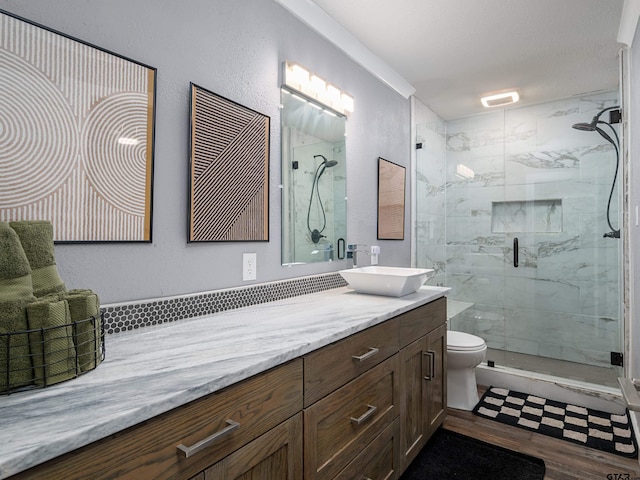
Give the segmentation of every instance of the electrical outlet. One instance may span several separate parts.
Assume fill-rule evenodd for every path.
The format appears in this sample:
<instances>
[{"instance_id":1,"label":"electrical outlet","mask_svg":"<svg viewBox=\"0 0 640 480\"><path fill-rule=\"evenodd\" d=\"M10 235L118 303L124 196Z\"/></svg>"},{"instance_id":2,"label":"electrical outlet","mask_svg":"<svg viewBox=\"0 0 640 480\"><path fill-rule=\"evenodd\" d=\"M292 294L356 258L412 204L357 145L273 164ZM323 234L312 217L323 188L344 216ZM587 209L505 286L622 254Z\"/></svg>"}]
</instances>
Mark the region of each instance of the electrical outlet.
<instances>
[{"instance_id":1,"label":"electrical outlet","mask_svg":"<svg viewBox=\"0 0 640 480\"><path fill-rule=\"evenodd\" d=\"M257 280L257 253L243 253L243 281Z\"/></svg>"}]
</instances>

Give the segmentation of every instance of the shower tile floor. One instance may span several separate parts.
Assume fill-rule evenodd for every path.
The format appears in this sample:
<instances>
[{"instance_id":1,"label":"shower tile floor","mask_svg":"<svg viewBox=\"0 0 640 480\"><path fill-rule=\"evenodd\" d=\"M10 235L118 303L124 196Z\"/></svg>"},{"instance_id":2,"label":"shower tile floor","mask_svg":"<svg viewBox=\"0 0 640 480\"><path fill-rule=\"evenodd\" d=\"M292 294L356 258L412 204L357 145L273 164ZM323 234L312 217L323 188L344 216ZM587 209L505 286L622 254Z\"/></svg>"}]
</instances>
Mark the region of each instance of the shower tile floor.
<instances>
[{"instance_id":1,"label":"shower tile floor","mask_svg":"<svg viewBox=\"0 0 640 480\"><path fill-rule=\"evenodd\" d=\"M511 352L488 348L486 359L494 361L496 365L536 372L537 373L556 376L614 388L618 387L617 377L621 375L620 367L614 367L606 368L549 358Z\"/></svg>"}]
</instances>

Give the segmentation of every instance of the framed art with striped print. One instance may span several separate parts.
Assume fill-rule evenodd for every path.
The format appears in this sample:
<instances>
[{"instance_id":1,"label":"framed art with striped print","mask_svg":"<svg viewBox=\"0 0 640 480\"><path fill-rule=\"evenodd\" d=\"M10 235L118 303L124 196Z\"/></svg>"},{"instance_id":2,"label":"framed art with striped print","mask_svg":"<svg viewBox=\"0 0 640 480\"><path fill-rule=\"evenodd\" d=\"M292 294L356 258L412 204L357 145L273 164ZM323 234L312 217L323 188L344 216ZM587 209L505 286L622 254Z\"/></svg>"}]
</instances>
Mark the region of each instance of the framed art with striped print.
<instances>
[{"instance_id":1,"label":"framed art with striped print","mask_svg":"<svg viewBox=\"0 0 640 480\"><path fill-rule=\"evenodd\" d=\"M156 73L155 69L0 10L0 221L47 220L53 224L55 243L112 242L151 242Z\"/></svg>"},{"instance_id":2,"label":"framed art with striped print","mask_svg":"<svg viewBox=\"0 0 640 480\"><path fill-rule=\"evenodd\" d=\"M188 242L263 241L269 241L269 153L270 117L266 116L196 85L191 83L191 108L190 191Z\"/></svg>"}]
</instances>

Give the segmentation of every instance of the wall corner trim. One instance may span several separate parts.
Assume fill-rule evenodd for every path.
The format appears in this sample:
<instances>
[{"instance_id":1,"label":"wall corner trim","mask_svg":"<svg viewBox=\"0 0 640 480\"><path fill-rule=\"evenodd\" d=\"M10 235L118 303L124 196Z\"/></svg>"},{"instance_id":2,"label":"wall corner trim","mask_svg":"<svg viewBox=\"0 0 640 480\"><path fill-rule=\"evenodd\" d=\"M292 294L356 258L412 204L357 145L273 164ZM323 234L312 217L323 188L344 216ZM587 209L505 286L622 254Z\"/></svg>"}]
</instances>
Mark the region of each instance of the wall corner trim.
<instances>
[{"instance_id":1,"label":"wall corner trim","mask_svg":"<svg viewBox=\"0 0 640 480\"><path fill-rule=\"evenodd\" d=\"M625 0L623 6L617 39L618 42L626 45L626 46L631 47L632 45L640 16L640 0Z\"/></svg>"}]
</instances>

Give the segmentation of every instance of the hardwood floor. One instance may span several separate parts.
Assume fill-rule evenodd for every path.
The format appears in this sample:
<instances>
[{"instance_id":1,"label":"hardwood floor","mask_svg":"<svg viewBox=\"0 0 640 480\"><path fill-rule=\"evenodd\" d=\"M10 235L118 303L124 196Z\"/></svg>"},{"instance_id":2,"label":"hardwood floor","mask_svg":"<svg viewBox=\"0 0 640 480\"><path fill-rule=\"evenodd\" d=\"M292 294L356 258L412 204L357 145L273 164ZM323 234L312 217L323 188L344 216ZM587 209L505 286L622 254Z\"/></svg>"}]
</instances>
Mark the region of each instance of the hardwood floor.
<instances>
[{"instance_id":1,"label":"hardwood floor","mask_svg":"<svg viewBox=\"0 0 640 480\"><path fill-rule=\"evenodd\" d=\"M449 409L443 426L447 429L490 443L543 459L546 465L545 480L631 480L640 479L640 466L637 459L631 459L607 453L504 424L477 416L471 412Z\"/></svg>"}]
</instances>

